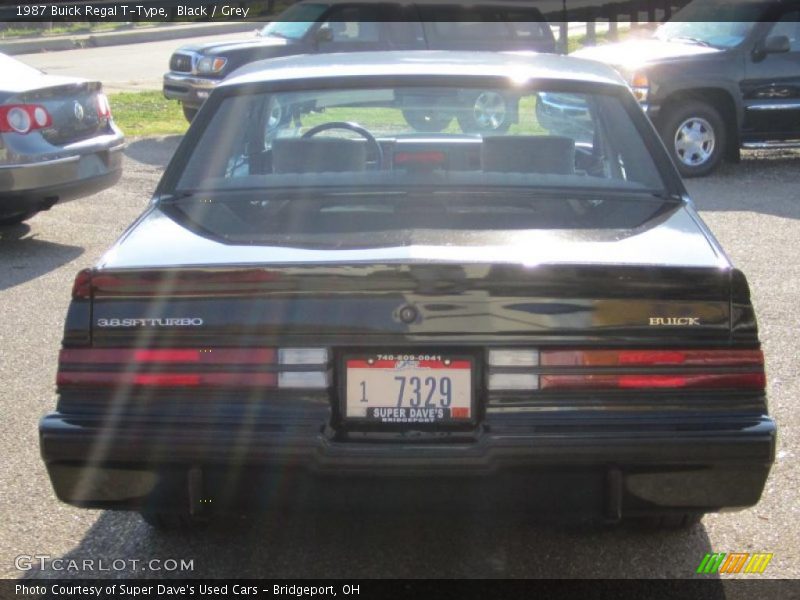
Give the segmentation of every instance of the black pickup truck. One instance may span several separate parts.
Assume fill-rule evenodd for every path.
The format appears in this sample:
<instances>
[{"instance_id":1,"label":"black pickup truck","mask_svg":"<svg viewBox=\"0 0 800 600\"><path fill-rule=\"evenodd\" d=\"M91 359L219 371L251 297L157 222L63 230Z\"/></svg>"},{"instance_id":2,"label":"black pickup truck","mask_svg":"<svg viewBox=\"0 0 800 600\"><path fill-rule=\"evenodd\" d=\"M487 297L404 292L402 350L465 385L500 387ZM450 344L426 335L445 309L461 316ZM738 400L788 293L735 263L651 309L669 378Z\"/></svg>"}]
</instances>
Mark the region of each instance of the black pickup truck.
<instances>
[{"instance_id":1,"label":"black pickup truck","mask_svg":"<svg viewBox=\"0 0 800 600\"><path fill-rule=\"evenodd\" d=\"M795 0L749 0L745 2L725 0L695 0L658 28L651 39L637 40L582 49L575 55L613 65L624 75L657 128L683 176L703 176L714 170L724 158L738 160L740 148L777 148L800 147L800 4ZM550 106L540 107L543 112L569 114L562 101L550 98Z\"/></svg>"},{"instance_id":2,"label":"black pickup truck","mask_svg":"<svg viewBox=\"0 0 800 600\"><path fill-rule=\"evenodd\" d=\"M187 120L191 121L214 87L239 67L258 60L303 54L397 50L463 50L555 52L555 37L539 9L519 3L488 0L482 3L463 6L456 2L428 3L403 0L383 2L354 2L350 0L329 0L321 2L314 0L293 5L258 32L258 36L248 40L182 46L170 58L170 71L164 75L163 92L166 98L180 100ZM511 123L512 111L506 109L507 102L501 97L478 95L457 117L464 130L504 132ZM410 125L421 131L433 132L444 129L454 116L431 113L405 114Z\"/></svg>"}]
</instances>

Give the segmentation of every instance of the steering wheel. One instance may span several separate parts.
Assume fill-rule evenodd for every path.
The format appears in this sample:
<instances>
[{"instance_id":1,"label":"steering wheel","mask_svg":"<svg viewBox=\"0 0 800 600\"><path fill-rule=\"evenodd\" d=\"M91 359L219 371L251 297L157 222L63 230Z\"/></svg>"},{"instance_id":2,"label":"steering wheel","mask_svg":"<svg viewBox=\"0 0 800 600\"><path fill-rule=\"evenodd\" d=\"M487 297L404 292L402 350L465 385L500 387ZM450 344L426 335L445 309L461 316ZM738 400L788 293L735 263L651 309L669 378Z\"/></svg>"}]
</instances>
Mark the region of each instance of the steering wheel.
<instances>
[{"instance_id":1,"label":"steering wheel","mask_svg":"<svg viewBox=\"0 0 800 600\"><path fill-rule=\"evenodd\" d=\"M315 126L311 128L300 137L306 139L310 138L321 132L334 129L342 129L354 132L364 138L374 151L377 158L377 164L379 170L383 168L384 159L383 150L380 144L371 132L364 127L354 122L336 121L332 121Z\"/></svg>"}]
</instances>

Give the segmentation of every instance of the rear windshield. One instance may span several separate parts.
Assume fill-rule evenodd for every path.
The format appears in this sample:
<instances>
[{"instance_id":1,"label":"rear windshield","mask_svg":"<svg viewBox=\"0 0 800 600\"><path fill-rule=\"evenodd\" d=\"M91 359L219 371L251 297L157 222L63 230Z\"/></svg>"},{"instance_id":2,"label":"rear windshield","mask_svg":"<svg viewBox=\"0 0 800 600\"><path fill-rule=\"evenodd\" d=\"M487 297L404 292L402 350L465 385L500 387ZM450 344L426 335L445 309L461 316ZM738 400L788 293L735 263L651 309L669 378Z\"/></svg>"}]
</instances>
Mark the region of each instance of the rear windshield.
<instances>
[{"instance_id":1,"label":"rear windshield","mask_svg":"<svg viewBox=\"0 0 800 600\"><path fill-rule=\"evenodd\" d=\"M164 203L177 207L198 228L230 241L369 245L378 240L403 243L410 231L420 241L426 232L460 230L477 244L487 241L476 233L543 228L591 228L604 223L628 229L639 225L656 213L665 189L650 154L623 103L616 96L505 88L420 87L416 86L243 94L224 98L193 149L174 190L164 190Z\"/></svg>"},{"instance_id":2,"label":"rear windshield","mask_svg":"<svg viewBox=\"0 0 800 600\"><path fill-rule=\"evenodd\" d=\"M663 189L662 182L647 149L623 104L616 96L498 88L408 87L320 90L236 95L223 100L194 148L179 180L177 191L206 190L259 189L268 195L270 189L285 188L301 189L363 186L409 187L413 185L527 187L639 190Z\"/></svg>"}]
</instances>

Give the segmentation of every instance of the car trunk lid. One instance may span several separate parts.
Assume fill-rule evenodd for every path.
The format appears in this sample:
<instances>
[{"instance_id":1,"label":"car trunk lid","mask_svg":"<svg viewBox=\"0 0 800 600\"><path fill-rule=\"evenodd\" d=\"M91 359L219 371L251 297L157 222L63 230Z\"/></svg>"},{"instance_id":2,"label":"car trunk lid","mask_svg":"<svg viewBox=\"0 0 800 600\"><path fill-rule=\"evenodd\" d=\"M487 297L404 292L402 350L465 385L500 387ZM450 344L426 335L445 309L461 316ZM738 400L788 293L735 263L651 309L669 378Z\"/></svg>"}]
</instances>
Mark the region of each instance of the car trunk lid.
<instances>
[{"instance_id":1,"label":"car trunk lid","mask_svg":"<svg viewBox=\"0 0 800 600\"><path fill-rule=\"evenodd\" d=\"M58 78L52 80L48 77L41 77L41 87L20 92L6 103L33 104L43 106L52 118L52 125L40 131L47 143L57 146L62 146L91 138L106 130L108 122L107 116L101 115L101 110L98 104L102 88L101 83L77 80L62 81Z\"/></svg>"},{"instance_id":2,"label":"car trunk lid","mask_svg":"<svg viewBox=\"0 0 800 600\"><path fill-rule=\"evenodd\" d=\"M471 343L501 335L510 339L565 343L572 340L617 341L634 338L644 343L675 339L728 341L731 330L731 285L733 269L712 239L704 234L689 208L682 207L637 230L536 231L517 237L496 238L492 246L450 235L437 244L435 234L423 243L388 247L340 249L228 243L201 230L189 230L156 208L145 215L102 259L92 277L90 291L93 302L93 338L96 343L128 343L145 331L153 331L153 341L201 338L234 344L239 339L312 338L345 344L367 339L380 343L393 339ZM413 307L414 318L402 318L402 307ZM188 325L178 325L180 319L195 319Z\"/></svg>"},{"instance_id":3,"label":"car trunk lid","mask_svg":"<svg viewBox=\"0 0 800 600\"><path fill-rule=\"evenodd\" d=\"M513 341L614 343L634 339L641 343L660 343L668 340L729 341L731 330L731 270L712 268L652 268L614 265L552 265L532 267L502 264L397 264L144 269L95 271L88 289L92 299L92 337L95 344L126 345L139 342L145 335L153 344L184 343L200 339L224 345L248 344L280 339L331 344L386 343L395 340L475 344L500 337Z\"/></svg>"}]
</instances>

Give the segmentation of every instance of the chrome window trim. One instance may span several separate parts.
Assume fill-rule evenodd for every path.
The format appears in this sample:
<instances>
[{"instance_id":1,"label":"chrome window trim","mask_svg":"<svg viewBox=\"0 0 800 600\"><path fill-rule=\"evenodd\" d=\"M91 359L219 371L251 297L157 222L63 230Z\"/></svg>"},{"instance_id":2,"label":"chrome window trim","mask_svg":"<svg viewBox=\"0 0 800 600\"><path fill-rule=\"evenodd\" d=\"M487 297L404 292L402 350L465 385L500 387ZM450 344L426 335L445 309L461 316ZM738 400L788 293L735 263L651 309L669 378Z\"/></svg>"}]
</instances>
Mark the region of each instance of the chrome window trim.
<instances>
[{"instance_id":1,"label":"chrome window trim","mask_svg":"<svg viewBox=\"0 0 800 600\"><path fill-rule=\"evenodd\" d=\"M788 110L800 110L800 101L795 102L785 103L777 103L753 104L746 107L747 110L756 111Z\"/></svg>"}]
</instances>

